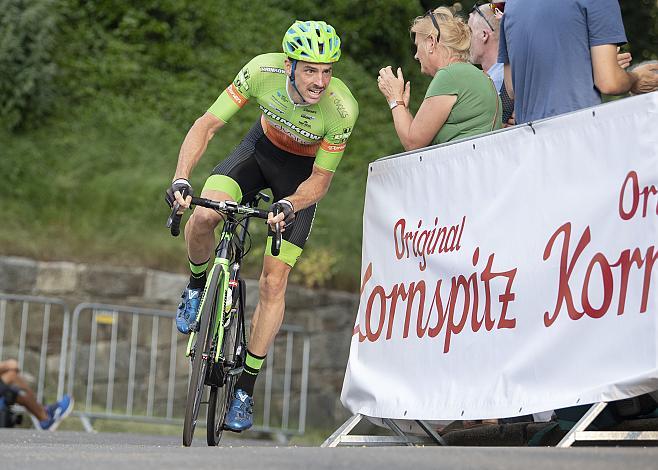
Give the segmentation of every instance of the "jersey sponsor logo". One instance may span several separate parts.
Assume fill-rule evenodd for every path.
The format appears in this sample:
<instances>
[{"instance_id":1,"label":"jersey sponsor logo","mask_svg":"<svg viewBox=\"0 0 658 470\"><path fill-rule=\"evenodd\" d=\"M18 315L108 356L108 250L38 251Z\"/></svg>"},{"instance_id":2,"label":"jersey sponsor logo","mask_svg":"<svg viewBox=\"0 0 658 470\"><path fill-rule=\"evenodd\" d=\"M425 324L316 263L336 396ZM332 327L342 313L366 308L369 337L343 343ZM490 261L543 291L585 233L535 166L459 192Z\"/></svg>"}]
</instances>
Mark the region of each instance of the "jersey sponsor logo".
<instances>
[{"instance_id":1,"label":"jersey sponsor logo","mask_svg":"<svg viewBox=\"0 0 658 470\"><path fill-rule=\"evenodd\" d=\"M285 70L281 68L265 66L261 66L260 69L262 72L277 73L281 74L285 74Z\"/></svg>"},{"instance_id":2,"label":"jersey sponsor logo","mask_svg":"<svg viewBox=\"0 0 658 470\"><path fill-rule=\"evenodd\" d=\"M276 96L272 95L271 98L277 105L286 110L289 106L289 101L287 97L283 95L283 93L279 90L276 91ZM281 111L282 115L285 111Z\"/></svg>"},{"instance_id":3,"label":"jersey sponsor logo","mask_svg":"<svg viewBox=\"0 0 658 470\"><path fill-rule=\"evenodd\" d=\"M344 105L343 104L341 99L332 92L330 95L339 115L342 117L340 118L345 118L349 115Z\"/></svg>"},{"instance_id":4,"label":"jersey sponsor logo","mask_svg":"<svg viewBox=\"0 0 658 470\"><path fill-rule=\"evenodd\" d=\"M340 143L345 142L349 139L350 136L353 128L349 127L343 129L343 133L333 135L332 138L336 143Z\"/></svg>"},{"instance_id":5,"label":"jersey sponsor logo","mask_svg":"<svg viewBox=\"0 0 658 470\"><path fill-rule=\"evenodd\" d=\"M267 121L269 126L285 135L288 138L302 145L310 146L317 145L309 142L305 140L300 137L276 122Z\"/></svg>"},{"instance_id":6,"label":"jersey sponsor logo","mask_svg":"<svg viewBox=\"0 0 658 470\"><path fill-rule=\"evenodd\" d=\"M250 77L250 72L246 67L241 70L236 78L233 83L237 89L241 88L248 92L249 86L248 81Z\"/></svg>"},{"instance_id":7,"label":"jersey sponsor logo","mask_svg":"<svg viewBox=\"0 0 658 470\"><path fill-rule=\"evenodd\" d=\"M264 115L271 120L280 123L285 126L306 138L312 140L320 140L322 136L312 133L300 127L285 119L263 106L259 105L260 108Z\"/></svg>"},{"instance_id":8,"label":"jersey sponsor logo","mask_svg":"<svg viewBox=\"0 0 658 470\"><path fill-rule=\"evenodd\" d=\"M316 118L313 116L311 116L307 114L302 113L301 116L303 118L307 120L313 120Z\"/></svg>"},{"instance_id":9,"label":"jersey sponsor logo","mask_svg":"<svg viewBox=\"0 0 658 470\"><path fill-rule=\"evenodd\" d=\"M235 102L238 107L242 108L248 101L240 92L235 86L236 85L232 84L226 89L228 96Z\"/></svg>"},{"instance_id":10,"label":"jersey sponsor logo","mask_svg":"<svg viewBox=\"0 0 658 470\"><path fill-rule=\"evenodd\" d=\"M278 112L282 114L284 114L284 111L278 108L274 103L270 102L269 105L271 107Z\"/></svg>"},{"instance_id":11,"label":"jersey sponsor logo","mask_svg":"<svg viewBox=\"0 0 658 470\"><path fill-rule=\"evenodd\" d=\"M337 144L333 144L325 140L323 140L320 147L323 150L330 153L338 153L343 152L346 146L346 143Z\"/></svg>"}]
</instances>

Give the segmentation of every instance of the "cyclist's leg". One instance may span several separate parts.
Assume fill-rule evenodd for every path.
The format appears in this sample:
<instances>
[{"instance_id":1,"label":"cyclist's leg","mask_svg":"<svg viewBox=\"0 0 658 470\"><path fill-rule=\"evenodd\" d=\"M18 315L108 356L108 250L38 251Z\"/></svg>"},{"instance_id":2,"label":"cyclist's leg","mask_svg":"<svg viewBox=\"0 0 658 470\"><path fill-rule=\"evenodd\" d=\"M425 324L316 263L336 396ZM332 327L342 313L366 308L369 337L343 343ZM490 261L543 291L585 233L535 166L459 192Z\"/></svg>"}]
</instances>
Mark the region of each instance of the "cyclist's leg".
<instances>
[{"instance_id":1,"label":"cyclist's leg","mask_svg":"<svg viewBox=\"0 0 658 470\"><path fill-rule=\"evenodd\" d=\"M259 120L251 129L239 145L225 160L215 167L206 181L201 193L201 197L220 201L229 200L240 202L247 200L265 187L265 180L254 157L256 143L264 134ZM220 215L213 210L201 207L196 207L187 224L185 230L189 259L196 264L207 261L214 247L214 230L222 219Z\"/></svg>"},{"instance_id":2,"label":"cyclist's leg","mask_svg":"<svg viewBox=\"0 0 658 470\"><path fill-rule=\"evenodd\" d=\"M259 299L252 322L250 338L243 372L236 383L234 397L226 417L225 427L238 432L247 429L252 426L253 392L256 379L266 355L283 321L285 306L285 294L289 274L301 252L310 232L315 212L315 205L298 212L294 224L283 233L283 240L280 254L276 257L270 256L271 234L269 234L262 272L259 283ZM266 138L259 142L256 157L276 200L293 194L299 185L311 175L313 158L296 156L275 148Z\"/></svg>"},{"instance_id":3,"label":"cyclist's leg","mask_svg":"<svg viewBox=\"0 0 658 470\"><path fill-rule=\"evenodd\" d=\"M243 372L236 383L234 397L226 418L225 427L238 432L247 429L252 425L253 393L255 382L265 357L275 338L284 318L285 304L285 293L290 272L301 252L310 231L315 211L315 205L299 212L292 227L285 231L280 254L276 258L270 255L271 237L268 237L267 249L264 257L263 268L259 282L259 300L252 320L250 337Z\"/></svg>"},{"instance_id":4,"label":"cyclist's leg","mask_svg":"<svg viewBox=\"0 0 658 470\"><path fill-rule=\"evenodd\" d=\"M215 211L201 207L196 207L185 228L185 235L191 274L188 286L184 289L177 312L176 319L178 330L187 334L200 306L201 294L206 281L206 272L215 243L214 231L222 217ZM201 197L217 200L232 200L239 202L264 188L264 179L254 158L255 143L263 134L262 128L258 122L250 131L237 148L221 163L213 171L207 180L201 193Z\"/></svg>"},{"instance_id":5,"label":"cyclist's leg","mask_svg":"<svg viewBox=\"0 0 658 470\"><path fill-rule=\"evenodd\" d=\"M280 254L276 257L271 256L271 249L272 233L269 234L263 264L263 268L259 282L259 301L252 320L249 349L252 353L261 356L265 355L273 342L282 322L285 308L285 294L289 274L300 256L311 231L316 209L316 204L298 212L294 224L284 232Z\"/></svg>"}]
</instances>

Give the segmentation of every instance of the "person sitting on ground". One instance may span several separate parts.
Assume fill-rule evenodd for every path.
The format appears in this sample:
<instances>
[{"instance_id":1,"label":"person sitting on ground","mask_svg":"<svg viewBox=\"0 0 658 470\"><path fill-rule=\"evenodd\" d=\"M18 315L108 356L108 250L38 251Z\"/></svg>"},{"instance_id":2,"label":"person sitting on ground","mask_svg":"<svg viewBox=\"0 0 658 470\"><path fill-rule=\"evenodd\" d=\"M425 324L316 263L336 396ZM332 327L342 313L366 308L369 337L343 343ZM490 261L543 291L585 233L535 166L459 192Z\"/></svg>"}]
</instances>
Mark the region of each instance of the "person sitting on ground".
<instances>
[{"instance_id":1,"label":"person sitting on ground","mask_svg":"<svg viewBox=\"0 0 658 470\"><path fill-rule=\"evenodd\" d=\"M19 392L16 399L16 402L26 408L39 422L39 428L43 430L53 431L58 427L62 420L70 414L73 408L73 400L69 395L64 395L61 400L49 405L44 406L38 402L34 393L28 385L25 379L20 373L18 362L12 358L4 361L0 361L0 383L17 388Z\"/></svg>"},{"instance_id":2,"label":"person sitting on ground","mask_svg":"<svg viewBox=\"0 0 658 470\"><path fill-rule=\"evenodd\" d=\"M404 148L410 150L474 136L501 128L502 105L496 89L490 77L469 62L470 30L463 20L455 16L448 8L441 7L413 20L411 28L417 50L415 57L420 63L421 72L434 77L426 92L424 100L415 117L409 112L410 83L405 81L400 68L395 76L390 66L380 69L377 85L387 100L392 111L395 129Z\"/></svg>"}]
</instances>

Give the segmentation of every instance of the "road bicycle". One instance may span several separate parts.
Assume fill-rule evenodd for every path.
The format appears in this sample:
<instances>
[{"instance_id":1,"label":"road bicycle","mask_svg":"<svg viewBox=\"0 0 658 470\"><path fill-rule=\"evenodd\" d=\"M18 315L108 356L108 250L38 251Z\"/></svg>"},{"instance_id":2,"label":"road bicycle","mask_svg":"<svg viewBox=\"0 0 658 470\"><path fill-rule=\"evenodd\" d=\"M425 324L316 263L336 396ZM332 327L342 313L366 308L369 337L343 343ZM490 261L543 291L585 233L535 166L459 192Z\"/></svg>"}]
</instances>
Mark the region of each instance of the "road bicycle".
<instances>
[{"instance_id":1,"label":"road bicycle","mask_svg":"<svg viewBox=\"0 0 658 470\"><path fill-rule=\"evenodd\" d=\"M257 208L261 200L269 203L270 197L261 192L245 206L231 201L217 201L193 197L191 204L215 210L223 216L224 222L215 252L215 258L205 285L197 318L192 324L186 353L191 359L192 367L187 394L183 432L183 446L191 446L205 389L209 387L209 398L207 404L207 442L209 446L217 446L221 439L227 410L234 393L233 389L239 375L243 370L246 354L246 340L244 314L246 291L245 281L240 276L241 263L251 244L248 228L250 218L268 219L268 211ZM178 207L175 203L167 224L173 236L178 236L182 214L177 214ZM273 238L271 252L274 257L280 253L281 231L277 225Z\"/></svg>"}]
</instances>

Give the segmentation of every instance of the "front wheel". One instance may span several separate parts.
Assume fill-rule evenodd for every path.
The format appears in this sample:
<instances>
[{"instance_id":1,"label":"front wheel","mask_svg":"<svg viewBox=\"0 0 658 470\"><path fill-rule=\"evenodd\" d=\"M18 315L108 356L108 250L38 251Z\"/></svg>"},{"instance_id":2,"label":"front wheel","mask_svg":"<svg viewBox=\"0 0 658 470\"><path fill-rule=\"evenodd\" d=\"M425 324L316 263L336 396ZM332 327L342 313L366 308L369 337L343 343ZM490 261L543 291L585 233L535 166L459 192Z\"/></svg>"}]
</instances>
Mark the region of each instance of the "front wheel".
<instances>
[{"instance_id":1,"label":"front wheel","mask_svg":"<svg viewBox=\"0 0 658 470\"><path fill-rule=\"evenodd\" d=\"M223 433L223 427L226 414L232 398L233 386L235 382L234 376L229 376L222 387L211 387L208 410L207 423L207 442L209 446L218 446Z\"/></svg>"},{"instance_id":2,"label":"front wheel","mask_svg":"<svg viewBox=\"0 0 658 470\"><path fill-rule=\"evenodd\" d=\"M243 313L241 300L243 297L239 291L236 296L237 301L229 314L230 318L225 330L223 343L221 349L222 355L220 364L222 368L223 387L211 387L207 418L207 442L209 446L217 446L222 436L225 417L232 399L234 386L237 380L236 369L242 366L241 354L244 347L242 339L242 317ZM241 281L239 285L243 289L245 284Z\"/></svg>"},{"instance_id":3,"label":"front wheel","mask_svg":"<svg viewBox=\"0 0 658 470\"><path fill-rule=\"evenodd\" d=\"M198 417L201 402L204 390L204 385L208 364L212 362L212 358L209 357L210 347L212 340L212 333L211 329L214 324L217 297L215 293L218 285L217 280L219 276L215 273L207 290L207 294L211 296L203 302L203 309L201 313L201 319L199 332L197 334L194 358L192 362L192 371L189 383L186 403L183 433L183 445L187 447L191 445Z\"/></svg>"}]
</instances>

